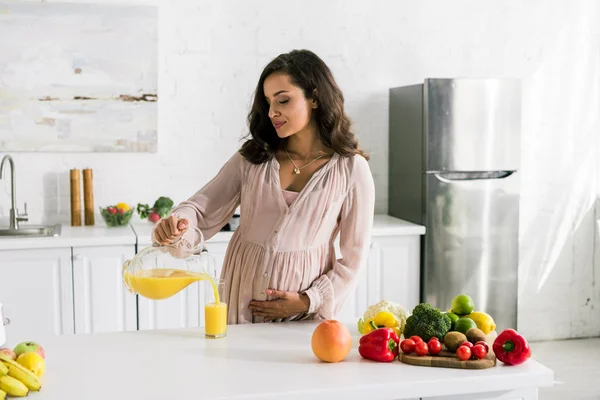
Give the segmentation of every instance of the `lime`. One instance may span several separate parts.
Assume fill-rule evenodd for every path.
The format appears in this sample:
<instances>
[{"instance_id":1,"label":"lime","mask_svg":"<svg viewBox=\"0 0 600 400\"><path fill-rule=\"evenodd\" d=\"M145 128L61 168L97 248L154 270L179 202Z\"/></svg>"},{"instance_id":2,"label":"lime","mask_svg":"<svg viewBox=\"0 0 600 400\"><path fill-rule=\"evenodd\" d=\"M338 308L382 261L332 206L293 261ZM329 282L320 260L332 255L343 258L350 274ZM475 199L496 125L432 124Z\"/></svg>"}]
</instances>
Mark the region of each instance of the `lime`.
<instances>
[{"instance_id":1,"label":"lime","mask_svg":"<svg viewBox=\"0 0 600 400\"><path fill-rule=\"evenodd\" d=\"M462 294L455 297L452 301L451 308L453 312L459 316L463 316L471 313L474 309L474 302L468 295Z\"/></svg>"},{"instance_id":2,"label":"lime","mask_svg":"<svg viewBox=\"0 0 600 400\"><path fill-rule=\"evenodd\" d=\"M462 333L466 335L467 331L472 328L477 328L477 324L472 320L470 318L462 317L464 318L459 318L455 323L454 330Z\"/></svg>"},{"instance_id":3,"label":"lime","mask_svg":"<svg viewBox=\"0 0 600 400\"><path fill-rule=\"evenodd\" d=\"M448 315L451 321L451 326L450 331L454 331L455 329L455 324L456 322L459 318L459 316L452 312L447 312L446 315Z\"/></svg>"}]
</instances>

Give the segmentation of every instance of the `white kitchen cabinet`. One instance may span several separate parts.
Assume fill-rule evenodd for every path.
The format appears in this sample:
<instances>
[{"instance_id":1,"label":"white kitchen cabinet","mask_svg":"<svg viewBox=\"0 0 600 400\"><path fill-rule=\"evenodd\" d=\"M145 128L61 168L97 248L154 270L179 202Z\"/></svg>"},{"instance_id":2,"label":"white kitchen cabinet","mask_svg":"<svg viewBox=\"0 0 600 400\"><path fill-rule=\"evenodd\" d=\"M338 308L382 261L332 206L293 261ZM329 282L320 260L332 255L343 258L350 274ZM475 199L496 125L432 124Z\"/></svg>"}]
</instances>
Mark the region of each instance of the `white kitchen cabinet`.
<instances>
[{"instance_id":1,"label":"white kitchen cabinet","mask_svg":"<svg viewBox=\"0 0 600 400\"><path fill-rule=\"evenodd\" d=\"M135 254L135 245L114 245L111 246L73 247L73 281L75 324L75 333L93 333L137 330L137 313L136 296L129 293L123 283L122 276L122 267L125 260L133 258Z\"/></svg>"},{"instance_id":2,"label":"white kitchen cabinet","mask_svg":"<svg viewBox=\"0 0 600 400\"><path fill-rule=\"evenodd\" d=\"M420 288L420 235L387 235L373 237L368 256L366 266L361 272L356 288L347 299L336 319L347 320L362 316L367 307L382 300L388 300L399 304L410 312L419 302Z\"/></svg>"},{"instance_id":3,"label":"white kitchen cabinet","mask_svg":"<svg viewBox=\"0 0 600 400\"><path fill-rule=\"evenodd\" d=\"M367 265L367 283L368 303L372 304L385 299L400 304L410 312L419 303L420 293L420 235L399 235L397 236L381 236L373 238Z\"/></svg>"},{"instance_id":4,"label":"white kitchen cabinet","mask_svg":"<svg viewBox=\"0 0 600 400\"><path fill-rule=\"evenodd\" d=\"M138 295L139 330L183 328L203 326L204 322L204 290L209 285L207 282L201 281L192 284L174 296L163 300L150 300ZM223 264L228 242L209 242L206 243L210 254L215 260L217 271L217 276L220 276L221 269Z\"/></svg>"},{"instance_id":5,"label":"white kitchen cabinet","mask_svg":"<svg viewBox=\"0 0 600 400\"><path fill-rule=\"evenodd\" d=\"M59 248L15 250L0 250L0 301L4 304L3 313L12 322L6 327L7 339L7 345L12 346L22 341L29 340L35 341L39 337L50 335L72 334L74 330L71 255L71 247Z\"/></svg>"},{"instance_id":6,"label":"white kitchen cabinet","mask_svg":"<svg viewBox=\"0 0 600 400\"><path fill-rule=\"evenodd\" d=\"M96 227L65 227L60 237L47 240L24 239L0 241L0 300L4 305L4 314L13 321L7 328L8 341L33 340L39 335L48 334L90 333L192 327L202 326L204 322L204 290L209 285L205 282L195 283L169 299L154 301L128 293L122 281L122 266L125 260L134 257L137 242L138 251L150 245L150 225L141 225L132 230ZM387 216L376 216L375 227L366 267L362 270L357 283L336 318L342 320L351 320L363 314L368 306L384 299L399 303L410 311L419 302L419 278L420 236L425 232L423 227ZM221 231L207 242L208 251L216 261L219 276L231 234Z\"/></svg>"}]
</instances>

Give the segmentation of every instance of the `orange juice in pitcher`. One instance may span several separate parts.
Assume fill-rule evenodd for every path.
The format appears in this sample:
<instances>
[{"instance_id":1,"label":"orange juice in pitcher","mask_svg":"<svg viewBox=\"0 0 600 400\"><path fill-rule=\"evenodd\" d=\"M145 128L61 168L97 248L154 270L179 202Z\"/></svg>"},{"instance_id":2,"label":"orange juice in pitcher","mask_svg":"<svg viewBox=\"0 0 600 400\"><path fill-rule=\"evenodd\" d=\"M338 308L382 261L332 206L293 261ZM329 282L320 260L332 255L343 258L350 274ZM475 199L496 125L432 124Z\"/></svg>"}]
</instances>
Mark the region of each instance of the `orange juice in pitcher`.
<instances>
[{"instance_id":1,"label":"orange juice in pitcher","mask_svg":"<svg viewBox=\"0 0 600 400\"><path fill-rule=\"evenodd\" d=\"M169 298L181 291L191 284L200 281L205 281L210 285L205 288L205 333L207 338L225 338L227 321L227 304L221 301L219 293L224 287L224 282L217 277L214 259L208 255L208 251L203 246L189 250L184 250L167 245L163 246L155 244L142 250L131 260L127 260L123 266L123 282L129 291L152 300L161 300Z\"/></svg>"}]
</instances>

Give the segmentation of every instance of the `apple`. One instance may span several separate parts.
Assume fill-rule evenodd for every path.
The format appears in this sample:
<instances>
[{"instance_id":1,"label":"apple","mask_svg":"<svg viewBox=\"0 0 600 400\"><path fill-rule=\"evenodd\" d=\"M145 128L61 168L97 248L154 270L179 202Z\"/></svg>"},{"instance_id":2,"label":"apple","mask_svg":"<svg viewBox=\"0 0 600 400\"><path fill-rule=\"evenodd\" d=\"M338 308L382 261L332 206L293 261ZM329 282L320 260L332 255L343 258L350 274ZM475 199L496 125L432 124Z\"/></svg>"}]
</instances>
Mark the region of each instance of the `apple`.
<instances>
[{"instance_id":1,"label":"apple","mask_svg":"<svg viewBox=\"0 0 600 400\"><path fill-rule=\"evenodd\" d=\"M149 221L156 223L159 219L160 221L160 215L154 211L151 211L148 216Z\"/></svg>"},{"instance_id":2,"label":"apple","mask_svg":"<svg viewBox=\"0 0 600 400\"><path fill-rule=\"evenodd\" d=\"M20 343L14 348L14 352L16 356L17 357L24 353L31 352L35 352L41 356L43 358L45 358L45 353L43 347L38 344L34 342L28 341L29 342L24 342Z\"/></svg>"},{"instance_id":3,"label":"apple","mask_svg":"<svg viewBox=\"0 0 600 400\"><path fill-rule=\"evenodd\" d=\"M17 357L15 353L12 349L8 348L0 348L0 354L3 354L9 357L13 360L16 360Z\"/></svg>"}]
</instances>

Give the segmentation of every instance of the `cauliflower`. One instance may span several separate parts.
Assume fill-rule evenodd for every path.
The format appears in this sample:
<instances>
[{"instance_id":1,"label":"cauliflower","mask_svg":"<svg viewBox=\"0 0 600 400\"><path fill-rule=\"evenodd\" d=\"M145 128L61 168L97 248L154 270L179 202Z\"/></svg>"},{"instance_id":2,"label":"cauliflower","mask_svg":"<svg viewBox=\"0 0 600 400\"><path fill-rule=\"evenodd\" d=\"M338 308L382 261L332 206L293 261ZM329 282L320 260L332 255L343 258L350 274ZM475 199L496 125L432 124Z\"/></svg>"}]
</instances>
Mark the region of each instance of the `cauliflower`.
<instances>
[{"instance_id":1,"label":"cauliflower","mask_svg":"<svg viewBox=\"0 0 600 400\"><path fill-rule=\"evenodd\" d=\"M391 313L395 316L398 321L399 328L399 334L403 333L408 315L407 310L400 305L387 300L382 300L375 304L369 306L363 315L363 317L359 319L358 324L358 329L360 333L362 333L364 324L371 319L375 317L378 313L382 311L386 311Z\"/></svg>"}]
</instances>

